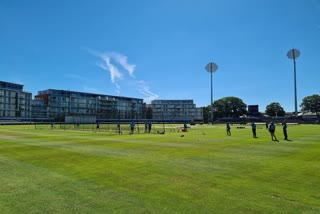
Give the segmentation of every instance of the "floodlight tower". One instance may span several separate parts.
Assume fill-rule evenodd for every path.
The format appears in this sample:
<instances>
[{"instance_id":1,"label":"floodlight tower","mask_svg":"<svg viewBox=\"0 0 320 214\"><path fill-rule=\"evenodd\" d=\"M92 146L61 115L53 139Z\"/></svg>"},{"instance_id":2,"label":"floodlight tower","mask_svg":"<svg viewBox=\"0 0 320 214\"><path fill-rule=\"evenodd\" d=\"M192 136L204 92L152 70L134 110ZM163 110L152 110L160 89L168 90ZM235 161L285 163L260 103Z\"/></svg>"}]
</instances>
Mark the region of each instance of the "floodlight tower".
<instances>
[{"instance_id":1,"label":"floodlight tower","mask_svg":"<svg viewBox=\"0 0 320 214\"><path fill-rule=\"evenodd\" d=\"M300 51L296 49L292 49L288 51L287 56L288 58L293 59L294 65L294 91L295 107L295 115L296 117L298 113L297 104L297 94L296 77L296 63L295 59L299 57L300 55Z\"/></svg>"},{"instance_id":2,"label":"floodlight tower","mask_svg":"<svg viewBox=\"0 0 320 214\"><path fill-rule=\"evenodd\" d=\"M210 73L211 75L211 114L210 116L211 124L213 124L213 82L212 77L213 79L213 74L218 68L217 64L213 63L215 62L212 62L208 63L205 67L206 71Z\"/></svg>"}]
</instances>

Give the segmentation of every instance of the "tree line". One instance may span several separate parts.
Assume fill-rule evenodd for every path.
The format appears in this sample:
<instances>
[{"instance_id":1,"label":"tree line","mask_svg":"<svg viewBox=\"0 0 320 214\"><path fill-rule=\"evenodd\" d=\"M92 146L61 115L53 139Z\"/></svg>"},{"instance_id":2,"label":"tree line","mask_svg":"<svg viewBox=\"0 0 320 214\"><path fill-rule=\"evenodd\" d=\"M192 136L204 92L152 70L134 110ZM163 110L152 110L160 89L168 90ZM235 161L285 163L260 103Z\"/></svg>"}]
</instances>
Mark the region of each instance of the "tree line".
<instances>
[{"instance_id":1,"label":"tree line","mask_svg":"<svg viewBox=\"0 0 320 214\"><path fill-rule=\"evenodd\" d=\"M247 105L238 97L229 96L214 101L213 104L214 114L214 119L226 117L238 118L238 117L249 114L247 110ZM316 113L316 114L319 119L320 109L320 95L315 94L313 95L304 97L300 105L301 111L308 112ZM286 112L279 102L273 102L266 106L264 113L270 117L274 117L279 116L277 117L285 116ZM208 107L204 107L204 122L206 123L210 121L210 117L211 105L206 106Z\"/></svg>"}]
</instances>

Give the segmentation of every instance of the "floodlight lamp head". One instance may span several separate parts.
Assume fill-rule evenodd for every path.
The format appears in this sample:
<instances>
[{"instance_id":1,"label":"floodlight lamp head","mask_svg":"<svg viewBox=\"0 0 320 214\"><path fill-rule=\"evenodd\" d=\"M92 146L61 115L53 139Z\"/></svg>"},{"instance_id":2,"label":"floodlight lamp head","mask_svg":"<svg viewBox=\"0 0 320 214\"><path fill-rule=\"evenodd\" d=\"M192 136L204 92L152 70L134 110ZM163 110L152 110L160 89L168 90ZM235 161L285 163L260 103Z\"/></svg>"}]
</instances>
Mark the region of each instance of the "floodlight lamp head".
<instances>
[{"instance_id":1,"label":"floodlight lamp head","mask_svg":"<svg viewBox=\"0 0 320 214\"><path fill-rule=\"evenodd\" d=\"M210 73L211 73L215 72L218 68L217 64L213 62L208 63L205 67L205 70Z\"/></svg>"},{"instance_id":2,"label":"floodlight lamp head","mask_svg":"<svg viewBox=\"0 0 320 214\"><path fill-rule=\"evenodd\" d=\"M296 49L292 49L288 51L287 56L287 57L291 59L295 59L299 57L300 55L300 51Z\"/></svg>"}]
</instances>

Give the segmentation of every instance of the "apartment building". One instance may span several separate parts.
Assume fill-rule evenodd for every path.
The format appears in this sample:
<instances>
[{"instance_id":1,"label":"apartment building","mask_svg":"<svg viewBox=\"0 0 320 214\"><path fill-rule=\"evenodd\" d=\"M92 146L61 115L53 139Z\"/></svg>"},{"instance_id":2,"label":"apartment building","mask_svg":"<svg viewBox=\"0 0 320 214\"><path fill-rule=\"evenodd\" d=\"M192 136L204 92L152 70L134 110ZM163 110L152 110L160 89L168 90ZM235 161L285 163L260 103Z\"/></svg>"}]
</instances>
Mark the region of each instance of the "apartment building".
<instances>
[{"instance_id":1,"label":"apartment building","mask_svg":"<svg viewBox=\"0 0 320 214\"><path fill-rule=\"evenodd\" d=\"M160 120L181 121L203 121L203 108L197 108L195 103L194 105L193 100L153 100L152 102L151 100L152 114L152 118L156 120Z\"/></svg>"},{"instance_id":2,"label":"apartment building","mask_svg":"<svg viewBox=\"0 0 320 214\"><path fill-rule=\"evenodd\" d=\"M41 117L63 119L67 116L92 116L102 120L122 120L143 119L145 106L142 99L109 95L88 93L82 92L63 90L49 89L47 90L39 91L33 102L33 117Z\"/></svg>"},{"instance_id":3,"label":"apartment building","mask_svg":"<svg viewBox=\"0 0 320 214\"><path fill-rule=\"evenodd\" d=\"M19 84L0 81L0 117L31 117L31 109L32 93L23 91L23 85Z\"/></svg>"},{"instance_id":4,"label":"apartment building","mask_svg":"<svg viewBox=\"0 0 320 214\"><path fill-rule=\"evenodd\" d=\"M203 108L197 108L192 100L155 100L151 101L151 105L146 105L143 101L143 99L110 95L81 92L65 90L50 89L39 91L32 100L32 93L23 91L23 85L0 81L0 118L11 117L38 119L53 119L61 121L65 121L66 117L90 117L101 121L138 120L149 119L161 121L165 120L173 122L186 121L203 121Z\"/></svg>"}]
</instances>

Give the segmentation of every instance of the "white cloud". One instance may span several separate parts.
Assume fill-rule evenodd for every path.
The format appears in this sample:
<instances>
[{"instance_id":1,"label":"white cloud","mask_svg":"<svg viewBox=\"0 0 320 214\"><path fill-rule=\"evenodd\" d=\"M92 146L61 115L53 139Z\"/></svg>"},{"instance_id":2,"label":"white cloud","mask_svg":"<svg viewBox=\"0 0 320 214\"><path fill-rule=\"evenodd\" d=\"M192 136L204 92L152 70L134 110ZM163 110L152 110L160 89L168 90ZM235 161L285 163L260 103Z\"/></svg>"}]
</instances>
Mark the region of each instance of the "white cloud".
<instances>
[{"instance_id":1,"label":"white cloud","mask_svg":"<svg viewBox=\"0 0 320 214\"><path fill-rule=\"evenodd\" d=\"M105 54L99 56L101 57L104 62L104 64L102 63L99 64L99 67L110 72L111 80L112 83L115 83L117 77L118 78L122 78L123 75L120 72L117 67L113 65L110 61L110 57L107 55L103 55Z\"/></svg>"},{"instance_id":2,"label":"white cloud","mask_svg":"<svg viewBox=\"0 0 320 214\"><path fill-rule=\"evenodd\" d=\"M116 94L120 96L121 88L119 79L120 80L133 81L137 91L144 96L145 96L144 100L147 102L158 98L158 95L150 91L149 86L142 80L136 80L134 74L136 66L137 65L128 63L128 57L123 55L119 53L113 52L99 53L91 49L87 48L81 48L87 51L93 55L103 60L96 65L105 71L109 71L111 79L111 81L114 85L116 89ZM127 71L129 75L128 77L120 71Z\"/></svg>"},{"instance_id":3,"label":"white cloud","mask_svg":"<svg viewBox=\"0 0 320 214\"><path fill-rule=\"evenodd\" d=\"M127 71L131 77L135 77L133 76L136 65L128 63L128 58L125 56L121 54L115 52L99 53L95 51L88 48L82 48L88 51L90 53L102 59L103 62L99 63L98 67L102 68L102 69L110 72L111 81L114 85L117 79L122 79L124 75L116 65L120 65L123 69ZM119 85L116 87L120 87Z\"/></svg>"},{"instance_id":4,"label":"white cloud","mask_svg":"<svg viewBox=\"0 0 320 214\"><path fill-rule=\"evenodd\" d=\"M128 58L127 57L122 55L118 53L113 52L109 54L110 56L111 57L118 63L126 70L127 70L130 76L134 77L134 75L133 75L136 65L132 64L129 64L127 61Z\"/></svg>"},{"instance_id":5,"label":"white cloud","mask_svg":"<svg viewBox=\"0 0 320 214\"><path fill-rule=\"evenodd\" d=\"M120 84L119 86L116 82L115 84L116 90L116 95L119 96L121 91Z\"/></svg>"},{"instance_id":6,"label":"white cloud","mask_svg":"<svg viewBox=\"0 0 320 214\"><path fill-rule=\"evenodd\" d=\"M149 103L153 100L158 99L159 96L156 94L150 91L148 84L147 86L146 83L142 80L138 81L137 80L138 86L138 88L139 92L145 96L144 100Z\"/></svg>"}]
</instances>

